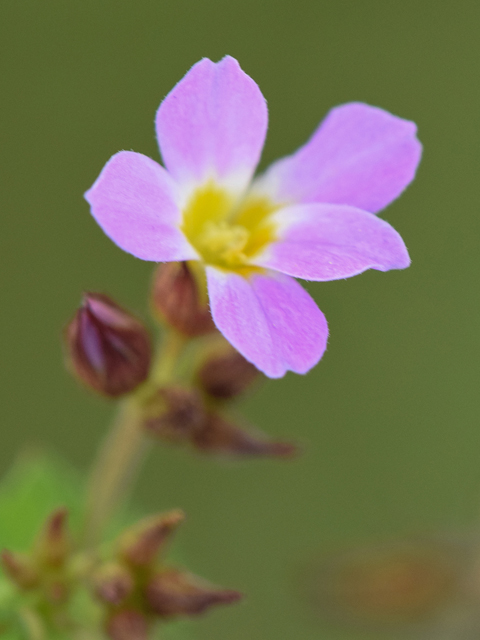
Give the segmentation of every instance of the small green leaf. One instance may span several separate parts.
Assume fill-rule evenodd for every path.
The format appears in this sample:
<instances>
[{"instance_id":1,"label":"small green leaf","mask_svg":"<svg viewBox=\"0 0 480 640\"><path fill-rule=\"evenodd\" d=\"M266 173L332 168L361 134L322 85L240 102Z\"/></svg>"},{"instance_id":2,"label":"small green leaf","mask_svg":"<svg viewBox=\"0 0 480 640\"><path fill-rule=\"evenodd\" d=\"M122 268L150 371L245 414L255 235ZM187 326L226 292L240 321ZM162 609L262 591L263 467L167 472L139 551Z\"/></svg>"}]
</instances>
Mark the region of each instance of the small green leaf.
<instances>
[{"instance_id":1,"label":"small green leaf","mask_svg":"<svg viewBox=\"0 0 480 640\"><path fill-rule=\"evenodd\" d=\"M0 485L0 546L24 551L30 547L35 536L49 514L55 509L62 506L68 507L73 527L78 524L81 508L81 497L82 482L74 469L56 457L43 455L22 456L4 478Z\"/></svg>"},{"instance_id":2,"label":"small green leaf","mask_svg":"<svg viewBox=\"0 0 480 640\"><path fill-rule=\"evenodd\" d=\"M22 455L0 482L0 552L4 547L16 551L28 551L49 514L63 505L69 512L69 526L72 531L79 531L84 507L85 485L83 478L74 468L58 457L43 453ZM33 636L21 616L22 596L3 575L0 566L0 637L4 640L32 640ZM97 607L86 591L80 589L70 605L75 619L87 621L95 626L99 623ZM153 635L152 640L190 640L193 636L190 632L193 624L187 620L158 625L160 635ZM137 510L122 509L107 529L107 539L113 539L122 528L135 522L140 516ZM91 630L79 631L67 635L49 630L47 640L104 640L103 634Z\"/></svg>"}]
</instances>

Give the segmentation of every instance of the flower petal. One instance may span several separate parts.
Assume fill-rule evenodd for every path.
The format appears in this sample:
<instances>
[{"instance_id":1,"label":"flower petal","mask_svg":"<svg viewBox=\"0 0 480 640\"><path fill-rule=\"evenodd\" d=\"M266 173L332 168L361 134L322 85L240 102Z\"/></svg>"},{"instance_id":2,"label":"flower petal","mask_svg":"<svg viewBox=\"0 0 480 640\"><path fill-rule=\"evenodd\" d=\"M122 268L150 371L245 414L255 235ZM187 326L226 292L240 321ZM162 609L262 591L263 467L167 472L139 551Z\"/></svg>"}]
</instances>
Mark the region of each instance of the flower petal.
<instances>
[{"instance_id":1,"label":"flower petal","mask_svg":"<svg viewBox=\"0 0 480 640\"><path fill-rule=\"evenodd\" d=\"M399 196L413 178L421 156L422 147L416 136L416 125L412 122L397 117L379 108L360 103L352 103L333 108L308 142L295 153L274 163L259 181L259 187L265 189L281 202L321 202L350 205L374 213L378 212Z\"/></svg>"},{"instance_id":2,"label":"flower petal","mask_svg":"<svg viewBox=\"0 0 480 640\"><path fill-rule=\"evenodd\" d=\"M268 121L268 114L265 100L257 84L244 73L234 58L227 56L217 63L205 58L198 62L162 101L156 117L157 136L165 166L178 182L188 186L201 184L210 178L215 178L237 192L243 191L249 182L259 160L265 139Z\"/></svg>"},{"instance_id":3,"label":"flower petal","mask_svg":"<svg viewBox=\"0 0 480 640\"><path fill-rule=\"evenodd\" d=\"M401 237L388 223L371 213L345 205L312 204L294 206L279 210L271 219L277 226L278 240L270 245L264 253L252 260L256 265L273 269L294 276L311 280L326 281L349 277L360 273L370 268L385 271L392 269L402 269L409 266L410 260L407 250Z\"/></svg>"},{"instance_id":4,"label":"flower petal","mask_svg":"<svg viewBox=\"0 0 480 640\"><path fill-rule=\"evenodd\" d=\"M249 361L271 378L282 377L288 369L298 373L305 373L319 361L326 348L328 333L327 323L324 316L308 293L293 278L272 272L254 274L248 279L238 274L223 272L212 267L207 267L207 278L212 315L216 325L230 343Z\"/></svg>"},{"instance_id":5,"label":"flower petal","mask_svg":"<svg viewBox=\"0 0 480 640\"><path fill-rule=\"evenodd\" d=\"M90 203L93 216L104 231L119 247L141 259L155 261L172 261L194 259L198 257L196 253L177 226L180 221L180 212L175 202L175 184L167 173L160 165L144 155L132 152L122 151L113 156L106 164L97 180L84 197Z\"/></svg>"}]
</instances>

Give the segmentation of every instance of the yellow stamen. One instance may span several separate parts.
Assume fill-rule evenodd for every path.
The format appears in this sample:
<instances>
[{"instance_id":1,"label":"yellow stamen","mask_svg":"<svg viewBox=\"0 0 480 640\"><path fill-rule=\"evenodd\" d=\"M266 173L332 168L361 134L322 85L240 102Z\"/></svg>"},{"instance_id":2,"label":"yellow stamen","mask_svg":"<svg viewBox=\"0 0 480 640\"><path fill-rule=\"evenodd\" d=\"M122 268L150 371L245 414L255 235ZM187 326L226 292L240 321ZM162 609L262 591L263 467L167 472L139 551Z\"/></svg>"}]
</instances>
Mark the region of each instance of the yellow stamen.
<instances>
[{"instance_id":1,"label":"yellow stamen","mask_svg":"<svg viewBox=\"0 0 480 640\"><path fill-rule=\"evenodd\" d=\"M266 198L250 196L238 203L225 191L210 183L195 192L184 210L182 228L187 238L200 254L205 263L245 274L258 268L251 266L251 259L276 238L275 227L269 216L278 208Z\"/></svg>"},{"instance_id":2,"label":"yellow stamen","mask_svg":"<svg viewBox=\"0 0 480 640\"><path fill-rule=\"evenodd\" d=\"M218 261L233 266L246 263L247 259L243 252L247 244L249 236L248 230L244 227L237 225L232 225L225 221L221 221L217 222L207 221L197 239L197 245L206 262L214 262Z\"/></svg>"}]
</instances>

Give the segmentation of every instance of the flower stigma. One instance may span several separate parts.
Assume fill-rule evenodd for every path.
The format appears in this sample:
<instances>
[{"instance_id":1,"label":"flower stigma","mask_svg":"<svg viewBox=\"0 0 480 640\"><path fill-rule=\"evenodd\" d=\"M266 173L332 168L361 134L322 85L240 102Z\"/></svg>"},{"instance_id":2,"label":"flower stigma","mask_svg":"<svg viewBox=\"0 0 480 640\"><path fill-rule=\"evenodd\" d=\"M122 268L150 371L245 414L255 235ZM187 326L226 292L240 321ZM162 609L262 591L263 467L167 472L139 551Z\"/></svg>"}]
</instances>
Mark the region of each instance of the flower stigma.
<instances>
[{"instance_id":1,"label":"flower stigma","mask_svg":"<svg viewBox=\"0 0 480 640\"><path fill-rule=\"evenodd\" d=\"M205 263L226 270L239 272L244 275L261 270L251 264L251 258L276 239L276 228L269 216L279 207L265 198L249 194L238 202L226 191L210 182L194 192L184 211L182 229L189 241L198 252Z\"/></svg>"}]
</instances>

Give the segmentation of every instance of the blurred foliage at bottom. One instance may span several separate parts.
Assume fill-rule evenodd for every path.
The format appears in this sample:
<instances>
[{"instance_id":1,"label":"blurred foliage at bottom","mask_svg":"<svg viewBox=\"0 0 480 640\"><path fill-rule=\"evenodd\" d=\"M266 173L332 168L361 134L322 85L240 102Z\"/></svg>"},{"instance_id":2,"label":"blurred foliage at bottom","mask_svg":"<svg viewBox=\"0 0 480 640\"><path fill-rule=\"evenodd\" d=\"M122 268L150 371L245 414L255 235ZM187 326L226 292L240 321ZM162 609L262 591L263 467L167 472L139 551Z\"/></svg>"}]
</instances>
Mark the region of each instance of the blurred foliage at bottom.
<instances>
[{"instance_id":1,"label":"blurred foliage at bottom","mask_svg":"<svg viewBox=\"0 0 480 640\"><path fill-rule=\"evenodd\" d=\"M41 453L36 454L30 453L19 458L0 485L0 545L3 550L7 549L24 554L38 538L48 516L61 507L68 513L69 528L74 538L78 536L84 502L84 483L78 473L65 462L57 457ZM0 565L0 636L6 640L73 640L101 640L104 636L93 628L100 626L102 613L99 604L94 601L86 589L78 589L68 606L73 619L83 622L91 620L92 630L70 630L60 634L53 629L44 629L36 615L37 608L41 605L37 591L17 589ZM188 622L169 622L158 631L162 638L174 640L192 637ZM111 538L138 517L138 513L125 511L109 528L106 538ZM173 554L174 558L178 560L178 554Z\"/></svg>"}]
</instances>

